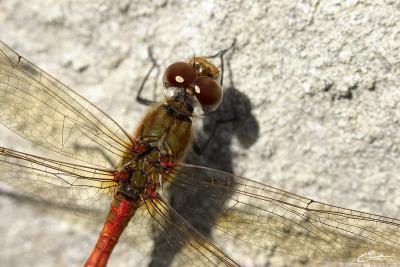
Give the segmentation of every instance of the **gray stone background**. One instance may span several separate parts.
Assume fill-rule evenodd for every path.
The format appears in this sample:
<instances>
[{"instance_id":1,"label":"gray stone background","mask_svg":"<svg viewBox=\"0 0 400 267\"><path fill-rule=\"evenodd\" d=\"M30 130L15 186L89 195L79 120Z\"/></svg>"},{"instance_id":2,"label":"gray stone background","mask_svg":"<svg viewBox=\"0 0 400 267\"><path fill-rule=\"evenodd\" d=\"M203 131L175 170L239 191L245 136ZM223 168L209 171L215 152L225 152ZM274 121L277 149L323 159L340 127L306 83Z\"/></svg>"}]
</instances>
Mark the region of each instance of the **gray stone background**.
<instances>
[{"instance_id":1,"label":"gray stone background","mask_svg":"<svg viewBox=\"0 0 400 267\"><path fill-rule=\"evenodd\" d=\"M42 1L0 0L0 36L2 40L30 60L88 98L118 121L127 130L132 130L147 108L135 102L135 94L150 65L147 53L148 46L153 47L155 57L163 66L177 59L190 57L192 53L209 55L229 46L236 37L236 49L229 59L230 70L225 74L225 88L234 87L236 94L250 101L255 122L228 141L219 136L208 149L218 156L219 141L228 144L230 163L215 164L246 177L330 204L400 218L400 133L400 74L400 2L395 0L374 1L348 0L292 1L288 0L252 1L78 1ZM80 266L95 242L98 233L71 219L60 219L56 209L25 199L2 194L0 198L0 266ZM132 266L137 262L128 239L118 245L109 266ZM283 266L306 265L311 262L289 262L269 251L268 258L242 260L246 266ZM26 148L18 137L1 128L0 145L14 148ZM240 111L240 101L229 106ZM159 81L161 77L152 76L153 81ZM207 135L199 128L199 136ZM227 107L222 113L230 113ZM254 134L243 133L246 129Z\"/></svg>"}]
</instances>

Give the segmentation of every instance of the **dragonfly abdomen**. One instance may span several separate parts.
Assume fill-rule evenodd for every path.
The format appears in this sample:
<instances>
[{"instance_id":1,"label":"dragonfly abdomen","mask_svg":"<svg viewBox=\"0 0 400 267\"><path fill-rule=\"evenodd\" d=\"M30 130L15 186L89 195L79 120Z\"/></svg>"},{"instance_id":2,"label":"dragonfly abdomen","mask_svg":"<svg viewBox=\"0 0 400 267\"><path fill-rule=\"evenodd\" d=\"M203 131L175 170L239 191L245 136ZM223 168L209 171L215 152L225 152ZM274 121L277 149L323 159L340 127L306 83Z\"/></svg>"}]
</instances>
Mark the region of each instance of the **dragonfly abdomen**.
<instances>
[{"instance_id":1,"label":"dragonfly abdomen","mask_svg":"<svg viewBox=\"0 0 400 267\"><path fill-rule=\"evenodd\" d=\"M130 220L135 213L140 204L141 204L139 199L135 200L129 199L118 193L114 197L110 210L107 216L106 221L101 232L97 242L91 254L86 262L84 266L87 267L99 267L106 266L108 260L110 256L113 249L118 241L120 236L128 224Z\"/></svg>"}]
</instances>

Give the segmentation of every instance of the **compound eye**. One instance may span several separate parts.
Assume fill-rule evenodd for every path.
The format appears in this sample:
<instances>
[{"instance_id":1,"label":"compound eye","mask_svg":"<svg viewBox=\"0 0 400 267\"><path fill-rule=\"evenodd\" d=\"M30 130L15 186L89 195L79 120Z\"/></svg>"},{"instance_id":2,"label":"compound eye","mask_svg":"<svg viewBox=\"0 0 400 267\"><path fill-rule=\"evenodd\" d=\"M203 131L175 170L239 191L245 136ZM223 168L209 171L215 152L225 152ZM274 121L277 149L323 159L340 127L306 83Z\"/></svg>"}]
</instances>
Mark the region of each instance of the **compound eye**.
<instances>
[{"instance_id":1,"label":"compound eye","mask_svg":"<svg viewBox=\"0 0 400 267\"><path fill-rule=\"evenodd\" d=\"M170 87L171 86L176 87L180 87L184 88L194 84L197 78L197 75L194 67L191 65L187 63L183 62L177 62L172 64L168 67L164 73L163 80L166 87Z\"/></svg>"},{"instance_id":2,"label":"compound eye","mask_svg":"<svg viewBox=\"0 0 400 267\"><path fill-rule=\"evenodd\" d=\"M220 104L222 100L223 95L223 91L221 87L213 78L209 77L200 77L196 80L195 87L195 94L198 100L202 107L206 111L213 111L217 109Z\"/></svg>"}]
</instances>

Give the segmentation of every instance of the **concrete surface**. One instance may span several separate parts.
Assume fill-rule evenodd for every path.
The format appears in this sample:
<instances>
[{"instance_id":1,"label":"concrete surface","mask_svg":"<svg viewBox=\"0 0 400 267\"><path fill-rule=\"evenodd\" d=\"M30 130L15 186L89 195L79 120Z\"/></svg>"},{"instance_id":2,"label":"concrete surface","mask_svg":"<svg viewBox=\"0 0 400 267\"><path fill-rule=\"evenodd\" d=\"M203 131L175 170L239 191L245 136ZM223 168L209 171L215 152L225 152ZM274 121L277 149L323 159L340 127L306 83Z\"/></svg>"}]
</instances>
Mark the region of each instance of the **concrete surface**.
<instances>
[{"instance_id":1,"label":"concrete surface","mask_svg":"<svg viewBox=\"0 0 400 267\"><path fill-rule=\"evenodd\" d=\"M263 1L75 1L42 1L0 0L0 36L2 40L30 60L88 98L118 121L127 130L132 130L147 108L135 102L135 94L150 65L147 53L148 46L153 46L155 56L163 67L176 59L190 57L192 53L210 55L228 46L237 38L237 47L229 60L230 71L226 71L225 88L232 87L245 103L251 102L252 125L247 127L252 133L240 132L230 140L217 139L214 143L225 142L231 158L225 158L214 166L224 168L249 178L327 203L397 218L400 217L400 163L400 111L398 107L400 99L400 1L336 0L304 1L279 0ZM0 266L80 266L95 242L100 223L90 230L82 224L59 219L51 207L3 194L0 197ZM242 260L246 266L291 266L312 264L308 262L290 262L269 251L267 257ZM138 263L127 239L118 246L110 262L110 266L126 266ZM3 128L0 145L22 149L20 139ZM208 149L217 153L219 146L211 144ZM159 81L161 77L152 77L153 81Z\"/></svg>"}]
</instances>

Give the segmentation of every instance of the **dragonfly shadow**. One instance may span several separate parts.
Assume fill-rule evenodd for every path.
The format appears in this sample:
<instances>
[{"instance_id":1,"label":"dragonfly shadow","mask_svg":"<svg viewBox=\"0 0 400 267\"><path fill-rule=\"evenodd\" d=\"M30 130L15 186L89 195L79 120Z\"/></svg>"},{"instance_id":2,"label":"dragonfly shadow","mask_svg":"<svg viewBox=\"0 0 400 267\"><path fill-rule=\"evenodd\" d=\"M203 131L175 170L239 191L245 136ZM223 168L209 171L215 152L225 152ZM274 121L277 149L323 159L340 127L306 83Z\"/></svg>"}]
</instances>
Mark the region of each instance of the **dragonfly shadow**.
<instances>
[{"instance_id":1,"label":"dragonfly shadow","mask_svg":"<svg viewBox=\"0 0 400 267\"><path fill-rule=\"evenodd\" d=\"M247 148L254 144L258 138L259 134L259 125L255 118L251 112L251 103L248 97L244 94L232 86L224 90L224 99L220 107L216 112L208 114L207 118L204 118L202 131L197 136L194 142L200 149L200 155L193 150L187 154L186 163L209 167L231 173L234 173L231 145L234 138L236 137L242 147ZM199 184L195 192L183 190L182 185L178 184L180 182L174 182L168 189L169 201L172 207L191 225L198 231L206 237L211 240L211 232L224 206L224 198L213 198L208 196L214 194L218 195L218 189ZM176 255L185 250L181 247L177 241L172 247L165 239L161 233L154 238L154 245L149 266L153 267L158 266L170 266ZM180 236L179 232L174 235L174 231L180 231L170 226L163 226L169 236ZM228 199L229 194L225 191L224 193Z\"/></svg>"}]
</instances>

